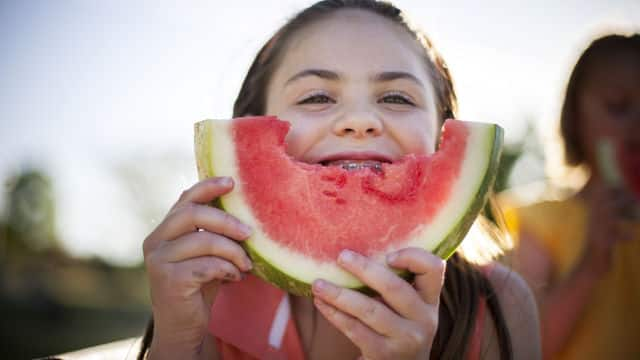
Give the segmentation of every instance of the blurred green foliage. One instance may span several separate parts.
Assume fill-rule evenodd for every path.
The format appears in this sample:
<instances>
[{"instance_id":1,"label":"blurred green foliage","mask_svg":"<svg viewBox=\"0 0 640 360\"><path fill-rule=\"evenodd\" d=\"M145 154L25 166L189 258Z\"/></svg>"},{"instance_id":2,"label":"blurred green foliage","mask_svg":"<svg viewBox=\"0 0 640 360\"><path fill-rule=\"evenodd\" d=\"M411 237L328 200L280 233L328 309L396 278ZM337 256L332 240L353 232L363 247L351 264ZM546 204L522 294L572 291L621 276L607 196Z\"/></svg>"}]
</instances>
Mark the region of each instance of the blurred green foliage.
<instances>
[{"instance_id":1,"label":"blurred green foliage","mask_svg":"<svg viewBox=\"0 0 640 360\"><path fill-rule=\"evenodd\" d=\"M6 198L7 202L0 224L0 312L3 318L0 322L0 347L3 359L27 359L60 353L141 334L149 316L146 278L143 267L119 268L97 259L74 259L62 250L58 243L55 225L55 203L51 181L45 173L36 169L23 171L8 181Z\"/></svg>"},{"instance_id":2,"label":"blurred green foliage","mask_svg":"<svg viewBox=\"0 0 640 360\"><path fill-rule=\"evenodd\" d=\"M17 255L23 252L40 251L54 247L56 242L55 227L55 207L50 179L40 171L29 169L9 180L8 187L8 199L5 211L5 232L3 248L5 252Z\"/></svg>"}]
</instances>

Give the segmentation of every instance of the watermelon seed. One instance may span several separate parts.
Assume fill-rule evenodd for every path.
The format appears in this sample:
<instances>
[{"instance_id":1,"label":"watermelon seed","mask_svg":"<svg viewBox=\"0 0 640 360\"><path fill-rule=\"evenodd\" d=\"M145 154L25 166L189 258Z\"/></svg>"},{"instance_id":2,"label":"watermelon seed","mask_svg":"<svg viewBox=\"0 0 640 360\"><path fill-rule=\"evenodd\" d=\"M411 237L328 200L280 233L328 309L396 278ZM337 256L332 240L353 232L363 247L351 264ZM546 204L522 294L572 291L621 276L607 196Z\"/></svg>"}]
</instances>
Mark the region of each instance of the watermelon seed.
<instances>
[{"instance_id":1,"label":"watermelon seed","mask_svg":"<svg viewBox=\"0 0 640 360\"><path fill-rule=\"evenodd\" d=\"M321 180L325 181L332 182L336 181L336 178L332 176L323 176L322 175Z\"/></svg>"},{"instance_id":2,"label":"watermelon seed","mask_svg":"<svg viewBox=\"0 0 640 360\"><path fill-rule=\"evenodd\" d=\"M326 190L322 192L325 196L331 197L335 197L337 196L337 192L333 191L328 191Z\"/></svg>"}]
</instances>

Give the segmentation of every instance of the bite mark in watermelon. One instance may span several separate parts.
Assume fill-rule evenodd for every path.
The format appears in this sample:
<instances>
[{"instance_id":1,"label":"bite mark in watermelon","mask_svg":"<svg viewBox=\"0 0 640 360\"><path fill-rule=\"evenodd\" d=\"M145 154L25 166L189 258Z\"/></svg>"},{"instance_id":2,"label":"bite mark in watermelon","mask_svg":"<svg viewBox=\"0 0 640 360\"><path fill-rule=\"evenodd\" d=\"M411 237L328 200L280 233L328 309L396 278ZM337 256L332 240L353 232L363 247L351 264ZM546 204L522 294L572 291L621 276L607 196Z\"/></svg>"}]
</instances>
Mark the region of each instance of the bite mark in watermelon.
<instances>
[{"instance_id":1,"label":"bite mark in watermelon","mask_svg":"<svg viewBox=\"0 0 640 360\"><path fill-rule=\"evenodd\" d=\"M243 245L253 259L256 274L293 294L311 295L310 285L316 278L323 278L345 287L360 289L364 285L336 264L337 255L344 249L349 249L383 262L385 254L406 247L422 247L446 259L454 252L484 204L495 177L502 144L502 129L496 125L449 120L445 123L438 151L430 155L408 155L392 163L383 163L379 166L351 171L338 166L327 166L296 161L286 154L285 138L290 125L273 117L247 117L229 121L207 120L195 124L195 140L198 171L201 179L213 176L231 176L237 181L234 191L220 198L220 206L252 227L255 233Z\"/></svg>"}]
</instances>

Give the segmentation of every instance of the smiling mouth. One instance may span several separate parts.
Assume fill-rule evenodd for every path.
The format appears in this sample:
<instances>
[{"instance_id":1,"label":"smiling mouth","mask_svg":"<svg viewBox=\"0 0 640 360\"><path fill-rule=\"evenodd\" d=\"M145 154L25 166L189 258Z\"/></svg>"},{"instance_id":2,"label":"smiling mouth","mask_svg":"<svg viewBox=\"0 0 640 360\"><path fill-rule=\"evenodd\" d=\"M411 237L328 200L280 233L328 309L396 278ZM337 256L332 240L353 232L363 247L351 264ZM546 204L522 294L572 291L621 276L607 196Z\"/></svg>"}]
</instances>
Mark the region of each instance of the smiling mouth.
<instances>
[{"instance_id":1,"label":"smiling mouth","mask_svg":"<svg viewBox=\"0 0 640 360\"><path fill-rule=\"evenodd\" d=\"M342 159L340 160L324 161L320 162L321 165L326 166L334 166L341 167L348 171L353 171L365 169L370 169L376 171L382 171L382 164L387 162L380 161L376 160L368 160L346 159Z\"/></svg>"}]
</instances>

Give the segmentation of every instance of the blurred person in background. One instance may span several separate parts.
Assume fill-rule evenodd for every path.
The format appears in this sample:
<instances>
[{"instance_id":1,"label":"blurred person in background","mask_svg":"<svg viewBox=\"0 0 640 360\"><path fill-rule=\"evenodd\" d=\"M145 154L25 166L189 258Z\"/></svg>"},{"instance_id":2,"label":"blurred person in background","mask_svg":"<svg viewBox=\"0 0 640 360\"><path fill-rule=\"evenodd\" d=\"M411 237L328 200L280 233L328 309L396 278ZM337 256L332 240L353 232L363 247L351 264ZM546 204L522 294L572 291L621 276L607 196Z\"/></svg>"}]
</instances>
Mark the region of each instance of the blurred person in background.
<instances>
[{"instance_id":1,"label":"blurred person in background","mask_svg":"<svg viewBox=\"0 0 640 360\"><path fill-rule=\"evenodd\" d=\"M520 241L511 264L529 281L540 307L543 350L545 359L640 359L640 263L637 259L640 251L640 33L629 36L609 35L597 39L582 53L569 78L560 120L560 129L567 165L584 167L589 175L585 184L578 192L563 200L542 202L518 208L506 209L505 214L510 228Z\"/></svg>"}]
</instances>

